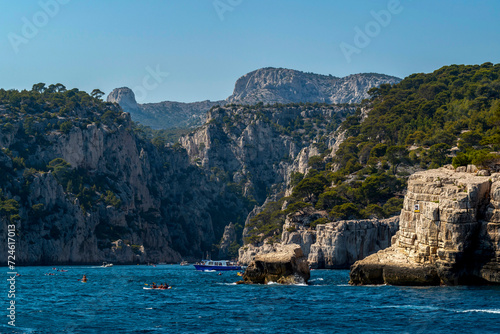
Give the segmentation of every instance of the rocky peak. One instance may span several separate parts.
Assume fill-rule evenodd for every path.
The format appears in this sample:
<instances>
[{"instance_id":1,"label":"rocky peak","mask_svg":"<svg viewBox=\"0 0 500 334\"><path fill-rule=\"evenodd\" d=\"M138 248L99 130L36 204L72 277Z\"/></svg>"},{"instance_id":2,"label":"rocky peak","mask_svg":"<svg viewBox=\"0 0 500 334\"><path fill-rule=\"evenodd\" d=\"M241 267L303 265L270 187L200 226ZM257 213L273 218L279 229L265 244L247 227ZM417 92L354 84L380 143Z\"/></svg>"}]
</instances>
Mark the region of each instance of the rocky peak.
<instances>
[{"instance_id":1,"label":"rocky peak","mask_svg":"<svg viewBox=\"0 0 500 334\"><path fill-rule=\"evenodd\" d=\"M121 106L124 111L128 112L131 110L135 110L139 109L138 105L135 99L135 93L129 88L127 87L115 88L107 97L107 102L117 103Z\"/></svg>"}]
</instances>

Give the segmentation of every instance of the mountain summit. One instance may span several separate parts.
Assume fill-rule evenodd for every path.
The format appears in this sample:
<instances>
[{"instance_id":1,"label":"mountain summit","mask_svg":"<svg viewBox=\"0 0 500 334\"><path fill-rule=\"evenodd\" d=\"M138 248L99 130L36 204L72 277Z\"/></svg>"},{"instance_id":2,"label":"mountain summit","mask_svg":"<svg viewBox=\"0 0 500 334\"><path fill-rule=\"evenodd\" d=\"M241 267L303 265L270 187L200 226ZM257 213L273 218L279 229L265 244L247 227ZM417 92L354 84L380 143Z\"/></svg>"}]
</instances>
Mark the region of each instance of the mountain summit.
<instances>
[{"instance_id":1,"label":"mountain summit","mask_svg":"<svg viewBox=\"0 0 500 334\"><path fill-rule=\"evenodd\" d=\"M237 80L233 94L226 100L230 103L245 104L254 104L260 102L267 104L280 103L316 102L333 104L350 103L358 103L368 97L367 91L371 88L379 86L385 83L395 84L402 80L398 78L382 74L368 73L356 74L341 78L330 76L304 72L288 69L267 67L248 73Z\"/></svg>"},{"instance_id":2,"label":"mountain summit","mask_svg":"<svg viewBox=\"0 0 500 334\"><path fill-rule=\"evenodd\" d=\"M127 87L115 88L107 97L107 102L118 103L125 111L130 112L134 110L140 111L139 107L135 99L135 93L129 88Z\"/></svg>"}]
</instances>

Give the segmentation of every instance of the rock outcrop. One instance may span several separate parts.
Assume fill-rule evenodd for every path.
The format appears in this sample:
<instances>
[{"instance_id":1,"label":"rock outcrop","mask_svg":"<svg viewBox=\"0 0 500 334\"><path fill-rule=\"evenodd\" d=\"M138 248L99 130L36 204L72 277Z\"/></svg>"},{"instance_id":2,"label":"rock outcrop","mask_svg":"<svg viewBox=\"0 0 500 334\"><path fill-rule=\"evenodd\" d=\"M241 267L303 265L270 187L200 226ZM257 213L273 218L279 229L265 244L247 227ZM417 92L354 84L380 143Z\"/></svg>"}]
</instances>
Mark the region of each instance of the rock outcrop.
<instances>
[{"instance_id":1,"label":"rock outcrop","mask_svg":"<svg viewBox=\"0 0 500 334\"><path fill-rule=\"evenodd\" d=\"M115 88L107 97L107 102L115 103L119 104L122 109L126 112L133 114L140 112L140 108L136 101L134 92L129 88L127 87Z\"/></svg>"},{"instance_id":2,"label":"rock outcrop","mask_svg":"<svg viewBox=\"0 0 500 334\"><path fill-rule=\"evenodd\" d=\"M433 285L442 284L452 285L463 284L500 283L500 174L495 173L490 176L479 176L489 173L479 173L475 167L459 168L455 171L450 165L443 168L416 173L409 177L408 189L400 217L400 229L393 238L392 246L355 263L351 269L351 284Z\"/></svg>"},{"instance_id":3,"label":"rock outcrop","mask_svg":"<svg viewBox=\"0 0 500 334\"><path fill-rule=\"evenodd\" d=\"M280 243L272 245L266 243L260 246L246 245L239 250L239 262L246 264L250 263L255 256L274 252L280 247L288 245L296 245L300 246L312 269L343 269L348 268L357 261L390 246L392 237L398 229L399 217L384 219L345 220L316 225L315 229L309 227L310 223L318 218L325 217L326 213L315 211L311 209L302 215L298 214L287 218L284 225Z\"/></svg>"},{"instance_id":4,"label":"rock outcrop","mask_svg":"<svg viewBox=\"0 0 500 334\"><path fill-rule=\"evenodd\" d=\"M254 284L266 284L272 282L283 284L303 284L307 283L310 277L310 270L306 258L303 254L302 249L296 245L288 245L281 247L275 251L270 253L256 256L247 268L243 276L244 283Z\"/></svg>"}]
</instances>

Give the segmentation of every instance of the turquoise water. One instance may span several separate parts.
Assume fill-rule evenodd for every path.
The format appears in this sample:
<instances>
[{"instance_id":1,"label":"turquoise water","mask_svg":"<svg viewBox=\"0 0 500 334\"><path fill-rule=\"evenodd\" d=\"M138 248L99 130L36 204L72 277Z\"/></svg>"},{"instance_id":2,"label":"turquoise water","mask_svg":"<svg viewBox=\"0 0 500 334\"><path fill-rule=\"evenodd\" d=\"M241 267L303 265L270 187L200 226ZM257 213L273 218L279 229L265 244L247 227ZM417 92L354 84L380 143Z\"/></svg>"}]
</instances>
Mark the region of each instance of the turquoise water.
<instances>
[{"instance_id":1,"label":"turquoise water","mask_svg":"<svg viewBox=\"0 0 500 334\"><path fill-rule=\"evenodd\" d=\"M84 266L66 266L67 272L58 272L49 267L30 267L16 268L21 275L16 280L16 328L7 325L7 284L3 294L3 314L0 329L1 333L451 333L500 333L500 287L429 287L425 288L380 286L356 287L348 286L349 271L313 270L309 286L250 285L234 285L239 278L235 272L218 273L195 271L192 266L160 265L155 267L149 266L115 266L111 268ZM145 284L166 282L174 287L165 291L144 290ZM89 281L84 284L77 280L87 274ZM57 275L46 276L50 271Z\"/></svg>"}]
</instances>

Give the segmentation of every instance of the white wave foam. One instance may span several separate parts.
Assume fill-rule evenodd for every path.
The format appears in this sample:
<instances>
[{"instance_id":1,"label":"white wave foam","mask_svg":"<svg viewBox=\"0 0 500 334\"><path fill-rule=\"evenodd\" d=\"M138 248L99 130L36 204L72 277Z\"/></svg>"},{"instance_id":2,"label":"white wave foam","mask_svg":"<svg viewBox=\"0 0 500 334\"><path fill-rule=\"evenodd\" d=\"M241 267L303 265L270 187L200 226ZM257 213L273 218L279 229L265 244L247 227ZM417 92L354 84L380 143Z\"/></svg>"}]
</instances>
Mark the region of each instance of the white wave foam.
<instances>
[{"instance_id":1,"label":"white wave foam","mask_svg":"<svg viewBox=\"0 0 500 334\"><path fill-rule=\"evenodd\" d=\"M424 310L428 310L432 311L436 310L440 310L440 308L431 306L419 305L386 305L384 306L377 306L374 308L387 308L406 309Z\"/></svg>"},{"instance_id":2,"label":"white wave foam","mask_svg":"<svg viewBox=\"0 0 500 334\"><path fill-rule=\"evenodd\" d=\"M325 279L321 278L318 278L314 279L308 281L310 282L322 281Z\"/></svg>"},{"instance_id":3,"label":"white wave foam","mask_svg":"<svg viewBox=\"0 0 500 334\"><path fill-rule=\"evenodd\" d=\"M469 310L458 311L456 312L463 313L485 313L500 314L500 309L473 309Z\"/></svg>"}]
</instances>

